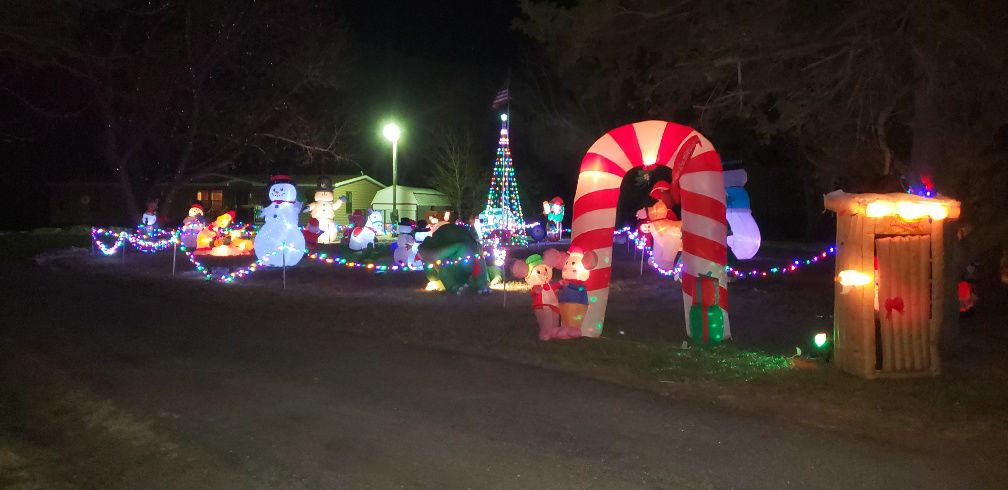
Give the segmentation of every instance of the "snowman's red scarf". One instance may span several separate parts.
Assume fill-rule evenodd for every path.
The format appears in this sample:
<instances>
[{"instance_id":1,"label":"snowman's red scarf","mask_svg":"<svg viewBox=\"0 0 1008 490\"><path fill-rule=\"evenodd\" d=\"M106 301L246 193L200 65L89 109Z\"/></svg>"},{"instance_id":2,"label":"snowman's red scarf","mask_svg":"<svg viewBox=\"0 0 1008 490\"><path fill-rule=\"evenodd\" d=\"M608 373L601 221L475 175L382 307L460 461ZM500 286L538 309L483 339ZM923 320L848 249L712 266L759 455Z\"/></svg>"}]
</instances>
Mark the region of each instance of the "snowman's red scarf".
<instances>
[{"instance_id":1,"label":"snowman's red scarf","mask_svg":"<svg viewBox=\"0 0 1008 490\"><path fill-rule=\"evenodd\" d=\"M377 230L369 226L364 226L366 227L357 227L352 230L352 235L353 237L357 237L362 231L366 229L370 230L377 235Z\"/></svg>"},{"instance_id":2,"label":"snowman's red scarf","mask_svg":"<svg viewBox=\"0 0 1008 490\"><path fill-rule=\"evenodd\" d=\"M272 203L277 204L290 203L292 204L296 202L297 201L291 200L273 200Z\"/></svg>"}]
</instances>

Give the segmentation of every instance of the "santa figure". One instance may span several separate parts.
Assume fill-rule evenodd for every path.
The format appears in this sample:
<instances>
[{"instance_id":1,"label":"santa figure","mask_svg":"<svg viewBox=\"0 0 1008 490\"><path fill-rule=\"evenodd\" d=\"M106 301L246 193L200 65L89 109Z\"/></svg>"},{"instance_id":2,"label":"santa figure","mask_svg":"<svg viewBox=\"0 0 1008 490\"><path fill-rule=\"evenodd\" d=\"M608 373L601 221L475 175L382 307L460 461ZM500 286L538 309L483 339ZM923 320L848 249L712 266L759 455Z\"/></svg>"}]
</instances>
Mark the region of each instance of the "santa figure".
<instances>
[{"instance_id":1,"label":"santa figure","mask_svg":"<svg viewBox=\"0 0 1008 490\"><path fill-rule=\"evenodd\" d=\"M355 228L364 227L366 220L362 210L358 209L347 215L348 225L343 231L342 242L347 243L351 236L352 232Z\"/></svg>"},{"instance_id":2,"label":"santa figure","mask_svg":"<svg viewBox=\"0 0 1008 490\"><path fill-rule=\"evenodd\" d=\"M653 240L653 254L650 261L654 266L664 270L671 270L675 268L677 256L682 247L682 223L672 208L676 203L677 189L665 181L659 181L654 186L649 195L658 201L653 205L638 211L637 217L643 221L640 227L641 233L650 234Z\"/></svg>"},{"instance_id":3,"label":"santa figure","mask_svg":"<svg viewBox=\"0 0 1008 490\"><path fill-rule=\"evenodd\" d=\"M306 246L310 251L314 251L320 241L319 238L324 233L319 224L319 219L313 217L309 219L307 225L301 230L305 240Z\"/></svg>"}]
</instances>

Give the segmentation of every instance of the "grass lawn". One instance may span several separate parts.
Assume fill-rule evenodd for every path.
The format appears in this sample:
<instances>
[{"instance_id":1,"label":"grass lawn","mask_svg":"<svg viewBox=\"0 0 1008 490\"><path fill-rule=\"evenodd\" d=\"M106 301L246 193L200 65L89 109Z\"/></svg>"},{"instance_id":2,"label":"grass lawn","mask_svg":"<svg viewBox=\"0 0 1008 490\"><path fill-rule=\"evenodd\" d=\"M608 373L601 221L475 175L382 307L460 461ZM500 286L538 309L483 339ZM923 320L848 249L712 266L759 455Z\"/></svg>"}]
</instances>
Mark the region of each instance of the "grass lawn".
<instances>
[{"instance_id":1,"label":"grass lawn","mask_svg":"<svg viewBox=\"0 0 1008 490\"><path fill-rule=\"evenodd\" d=\"M684 348L683 306L678 284L645 271L642 276L634 259L617 255L603 338L548 343L538 342L528 295L512 283L505 303L504 293L456 296L422 291L426 281L420 272L381 275L306 262L288 270L285 291L279 271L265 270L236 285L205 284L193 271L170 277L171 252L154 256L128 255L126 265L117 257L93 257L85 253L50 266L64 273L114 275L116 280L137 282L137 291L169 291L194 298L189 307L227 309L246 314L288 316L292 323L321 324L352 333L568 371L655 391L673 399L686 397L817 425L849 429L865 435L936 444L948 439L1005 446L1008 430L1008 335L1003 331L1006 302L993 300L1005 291L992 286L978 315L964 320L960 346L945 354L941 378L867 381L841 373L829 365L793 357L796 345L807 351L814 333L832 328L832 261L789 277L739 282L731 285L731 323L735 341L713 349ZM47 247L88 246L86 235L67 233L25 233L0 236L8 263L26 260ZM791 250L769 250L769 262L798 254ZM180 255L180 271L192 268ZM38 274L55 273L40 267Z\"/></svg>"}]
</instances>

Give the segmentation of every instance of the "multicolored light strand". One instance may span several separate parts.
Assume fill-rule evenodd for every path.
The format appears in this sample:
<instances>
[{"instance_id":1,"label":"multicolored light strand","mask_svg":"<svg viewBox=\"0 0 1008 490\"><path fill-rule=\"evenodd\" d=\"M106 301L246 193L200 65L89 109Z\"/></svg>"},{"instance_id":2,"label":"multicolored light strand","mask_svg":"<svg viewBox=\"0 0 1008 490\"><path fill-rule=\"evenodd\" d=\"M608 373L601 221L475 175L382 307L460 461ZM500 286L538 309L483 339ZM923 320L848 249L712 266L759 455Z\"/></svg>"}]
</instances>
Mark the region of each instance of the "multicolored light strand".
<instances>
[{"instance_id":1,"label":"multicolored light strand","mask_svg":"<svg viewBox=\"0 0 1008 490\"><path fill-rule=\"evenodd\" d=\"M142 253L150 254L160 252L176 244L198 271L206 280L232 284L236 279L246 278L262 268L269 258L285 250L294 250L286 244L266 256L236 270L217 276L200 261L194 252L180 243L177 230L158 230L151 232L139 229L134 232L109 230L101 228L92 228L91 237L96 249L106 256L114 255L126 244ZM306 257L321 264L342 266L349 269L368 270L379 274L391 272L407 272L429 270L435 267L468 264L473 261L474 255L469 255L447 260L439 260L416 267L395 263L389 264L351 259L305 250ZM835 246L830 246L818 253L810 256L795 258L783 264L762 270L758 269L743 270L727 265L727 272L736 280L772 277L793 273L806 266L818 263L837 253ZM654 254L652 248L646 245L646 236L635 228L625 227L614 232L614 236L623 236L634 243L634 247L648 258ZM508 251L497 241L491 241L483 253L484 257L491 258L496 266L503 267ZM649 264L659 275L678 279L682 270L681 263L672 269L662 269L649 260ZM111 247L105 243L110 238L115 239Z\"/></svg>"},{"instance_id":2,"label":"multicolored light strand","mask_svg":"<svg viewBox=\"0 0 1008 490\"><path fill-rule=\"evenodd\" d=\"M792 259L786 263L763 270L753 269L746 271L740 270L731 266L726 267L727 272L736 280L771 277L793 273L805 266L812 265L828 258L836 253L836 246L830 246L814 255ZM646 245L646 239L642 233L635 229L629 227L625 227L616 231L615 236L623 235L634 242L635 248L645 254L646 258L650 258L653 254L652 248ZM649 260L649 265L660 275L678 279L682 270L682 265L678 264L672 269L662 269Z\"/></svg>"},{"instance_id":3,"label":"multicolored light strand","mask_svg":"<svg viewBox=\"0 0 1008 490\"><path fill-rule=\"evenodd\" d=\"M106 256L114 255L126 242L134 249L142 253L149 254L156 253L167 249L177 242L175 231L157 229L151 232L139 228L133 233L124 230L118 232L101 228L91 228L91 239L96 249ZM114 243L110 246L106 245L104 240L114 237Z\"/></svg>"}]
</instances>

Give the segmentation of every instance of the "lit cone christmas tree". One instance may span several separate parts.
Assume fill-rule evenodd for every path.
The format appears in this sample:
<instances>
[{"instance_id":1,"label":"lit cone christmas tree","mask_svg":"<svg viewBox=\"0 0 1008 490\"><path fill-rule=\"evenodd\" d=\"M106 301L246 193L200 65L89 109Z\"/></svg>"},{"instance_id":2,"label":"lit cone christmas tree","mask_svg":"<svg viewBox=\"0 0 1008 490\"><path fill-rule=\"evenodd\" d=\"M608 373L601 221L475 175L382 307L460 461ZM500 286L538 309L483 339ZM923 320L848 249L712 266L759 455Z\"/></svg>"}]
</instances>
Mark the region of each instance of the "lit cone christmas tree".
<instances>
[{"instance_id":1,"label":"lit cone christmas tree","mask_svg":"<svg viewBox=\"0 0 1008 490\"><path fill-rule=\"evenodd\" d=\"M509 143L509 127L507 114L501 114L501 123L500 136L494 168L488 194L486 208L484 212L484 234L500 237L502 244L522 244L526 243L525 228L517 181L514 170Z\"/></svg>"}]
</instances>

